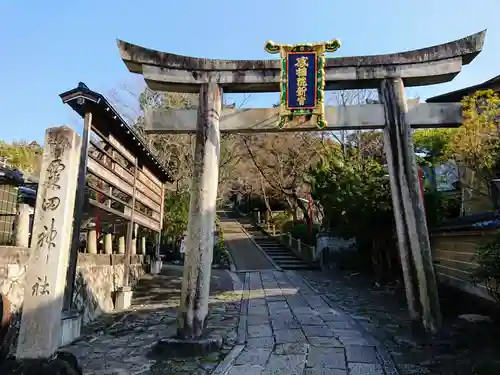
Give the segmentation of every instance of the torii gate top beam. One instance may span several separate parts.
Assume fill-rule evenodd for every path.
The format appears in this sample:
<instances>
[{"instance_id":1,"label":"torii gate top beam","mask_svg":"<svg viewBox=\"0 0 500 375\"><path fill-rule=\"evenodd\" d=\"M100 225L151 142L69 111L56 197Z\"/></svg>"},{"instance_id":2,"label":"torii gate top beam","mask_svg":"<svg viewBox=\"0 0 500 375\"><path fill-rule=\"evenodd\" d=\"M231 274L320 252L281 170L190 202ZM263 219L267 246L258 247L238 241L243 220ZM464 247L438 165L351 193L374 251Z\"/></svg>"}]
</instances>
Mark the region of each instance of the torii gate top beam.
<instances>
[{"instance_id":1,"label":"torii gate top beam","mask_svg":"<svg viewBox=\"0 0 500 375\"><path fill-rule=\"evenodd\" d=\"M198 93L200 84L211 82L219 83L225 92L278 92L280 80L280 60L221 60L189 57L154 50L117 40L120 54L129 71L143 75L149 87L154 90L163 91ZM486 30L477 33L455 41L426 48L405 52L381 55L328 58L326 64L326 90L341 89L378 88L382 79L393 77L401 77L404 81L405 86L417 86L435 84L450 81L460 72L462 65L468 64L476 57L483 47Z\"/></svg>"}]
</instances>

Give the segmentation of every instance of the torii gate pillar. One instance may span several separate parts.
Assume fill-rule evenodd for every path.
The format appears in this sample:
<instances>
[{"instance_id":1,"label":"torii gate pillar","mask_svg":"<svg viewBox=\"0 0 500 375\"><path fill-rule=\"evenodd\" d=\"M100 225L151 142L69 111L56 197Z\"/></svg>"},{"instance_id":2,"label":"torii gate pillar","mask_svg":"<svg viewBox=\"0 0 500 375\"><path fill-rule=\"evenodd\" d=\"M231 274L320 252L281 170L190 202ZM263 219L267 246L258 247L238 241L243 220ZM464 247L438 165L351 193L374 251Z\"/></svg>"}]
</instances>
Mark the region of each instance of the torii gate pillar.
<instances>
[{"instance_id":1,"label":"torii gate pillar","mask_svg":"<svg viewBox=\"0 0 500 375\"><path fill-rule=\"evenodd\" d=\"M200 337L205 329L208 312L208 305L214 236L214 224L216 216L216 202L218 182L220 145L219 119L222 102L222 93L219 85L215 83L202 84L200 91L195 143L193 177L192 177L186 254L179 312L178 317L178 337L184 339L191 339Z\"/></svg>"},{"instance_id":2,"label":"torii gate pillar","mask_svg":"<svg viewBox=\"0 0 500 375\"><path fill-rule=\"evenodd\" d=\"M386 126L384 130L384 146L388 167L398 243L409 311L411 319L415 321L419 318L415 295L417 286L421 306L422 324L427 331L435 333L441 325L442 319L434 269L432 261L431 249L424 208L424 204L418 179L417 165L414 154L410 125L408 119L408 108L402 78L390 78L382 81L379 93L384 109L386 121ZM414 286L411 268L415 269L418 282ZM412 260L415 267L411 267Z\"/></svg>"}]
</instances>

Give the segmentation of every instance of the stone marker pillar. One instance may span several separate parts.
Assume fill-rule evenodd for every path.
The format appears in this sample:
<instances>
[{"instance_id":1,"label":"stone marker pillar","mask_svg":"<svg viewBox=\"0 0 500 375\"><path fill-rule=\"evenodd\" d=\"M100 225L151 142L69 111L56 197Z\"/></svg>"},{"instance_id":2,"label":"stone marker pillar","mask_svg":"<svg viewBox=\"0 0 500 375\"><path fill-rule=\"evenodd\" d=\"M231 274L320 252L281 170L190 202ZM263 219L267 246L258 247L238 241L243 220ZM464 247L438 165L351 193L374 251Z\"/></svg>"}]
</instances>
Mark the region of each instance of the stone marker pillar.
<instances>
[{"instance_id":1,"label":"stone marker pillar","mask_svg":"<svg viewBox=\"0 0 500 375\"><path fill-rule=\"evenodd\" d=\"M388 166L400 254L410 315L414 319L418 317L415 300L415 286L418 286L418 293L421 305L423 326L427 331L435 332L441 327L441 313L436 280L434 270L423 202L418 176L410 127L407 115L408 110L403 81L399 78L392 78L381 81L380 96L384 108L386 120L386 127L384 131L384 145ZM413 282L410 253L412 258L418 282Z\"/></svg>"},{"instance_id":2,"label":"stone marker pillar","mask_svg":"<svg viewBox=\"0 0 500 375\"><path fill-rule=\"evenodd\" d=\"M104 237L104 248L105 254L112 254L113 242L113 237L112 233L106 233Z\"/></svg>"},{"instance_id":3,"label":"stone marker pillar","mask_svg":"<svg viewBox=\"0 0 500 375\"><path fill-rule=\"evenodd\" d=\"M125 237L124 235L120 235L118 239L118 254L125 254Z\"/></svg>"},{"instance_id":4,"label":"stone marker pillar","mask_svg":"<svg viewBox=\"0 0 500 375\"><path fill-rule=\"evenodd\" d=\"M191 193L188 232L186 246L186 259L184 268L181 297L178 320L178 337L184 339L196 339L200 338L206 325L213 249L213 231L216 213L216 198L217 194L220 145L219 118L221 107L222 93L220 88L215 82L201 85L198 113L193 175L191 183Z\"/></svg>"},{"instance_id":5,"label":"stone marker pillar","mask_svg":"<svg viewBox=\"0 0 500 375\"><path fill-rule=\"evenodd\" d=\"M16 358L44 358L51 357L57 349L61 340L61 324L63 301L72 231L72 220L67 220L73 215L79 162L80 138L71 128L63 127L49 128L46 132L39 187L37 195L31 251L25 281L23 310L16 354Z\"/></svg>"},{"instance_id":6,"label":"stone marker pillar","mask_svg":"<svg viewBox=\"0 0 500 375\"><path fill-rule=\"evenodd\" d=\"M95 226L91 226L87 231L87 253L92 254L97 254L97 234Z\"/></svg>"},{"instance_id":7,"label":"stone marker pillar","mask_svg":"<svg viewBox=\"0 0 500 375\"><path fill-rule=\"evenodd\" d=\"M30 216L33 210L30 205L25 203L20 203L18 209L16 220L16 224L15 239L16 246L23 247L29 247L30 225Z\"/></svg>"}]
</instances>

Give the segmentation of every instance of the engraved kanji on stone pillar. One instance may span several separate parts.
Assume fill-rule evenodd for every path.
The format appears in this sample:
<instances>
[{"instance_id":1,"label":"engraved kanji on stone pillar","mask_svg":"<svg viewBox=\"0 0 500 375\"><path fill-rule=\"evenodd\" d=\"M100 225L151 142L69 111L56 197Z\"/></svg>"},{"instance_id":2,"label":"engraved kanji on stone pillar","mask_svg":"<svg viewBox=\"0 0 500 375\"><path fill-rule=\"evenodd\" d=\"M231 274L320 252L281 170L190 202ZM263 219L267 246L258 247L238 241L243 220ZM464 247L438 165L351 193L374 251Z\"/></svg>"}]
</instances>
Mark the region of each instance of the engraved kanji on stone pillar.
<instances>
[{"instance_id":1,"label":"engraved kanji on stone pillar","mask_svg":"<svg viewBox=\"0 0 500 375\"><path fill-rule=\"evenodd\" d=\"M62 310L72 231L72 217L74 208L80 149L80 138L71 128L63 126L48 129L46 133L40 179L37 196L30 256L26 276L24 292L24 302L16 356L18 358L47 358L54 354L60 343Z\"/></svg>"}]
</instances>

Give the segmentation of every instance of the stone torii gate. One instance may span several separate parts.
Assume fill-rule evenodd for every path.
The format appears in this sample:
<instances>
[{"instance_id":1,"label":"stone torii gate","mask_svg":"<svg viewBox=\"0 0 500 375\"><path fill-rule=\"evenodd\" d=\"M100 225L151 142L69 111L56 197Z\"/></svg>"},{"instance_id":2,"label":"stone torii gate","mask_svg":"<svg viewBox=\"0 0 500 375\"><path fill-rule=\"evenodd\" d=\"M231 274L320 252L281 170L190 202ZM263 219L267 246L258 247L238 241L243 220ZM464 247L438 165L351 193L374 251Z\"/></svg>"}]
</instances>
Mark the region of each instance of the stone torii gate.
<instances>
[{"instance_id":1,"label":"stone torii gate","mask_svg":"<svg viewBox=\"0 0 500 375\"><path fill-rule=\"evenodd\" d=\"M325 109L325 118L328 124L323 130L362 129L383 129L385 148L389 170L399 249L404 277L409 313L413 320L421 319L426 330L434 332L440 328L441 316L422 197L420 191L410 129L421 128L456 127L462 122L460 104L411 104L409 109L404 87L438 84L452 80L461 70L462 66L470 63L482 49L486 30L458 40L427 48L394 54L333 58L326 58L324 90L374 88L379 90L381 103ZM151 90L191 93L199 93L199 108L195 110L154 110L146 112L146 130L150 133L196 133L194 173L192 183L187 252L179 317L178 337L185 339L196 339L202 335L208 312L209 283L211 270L214 219L215 218L221 132L243 133L289 131L319 131L311 120L282 130L278 128L279 108L253 109L228 109L221 112L222 93L280 92L281 62L277 60L217 60L182 56L148 49L119 40L118 45L122 59L130 72L142 74ZM418 309L415 294L417 287L420 304ZM416 274L418 285L414 285L412 275Z\"/></svg>"}]
</instances>

